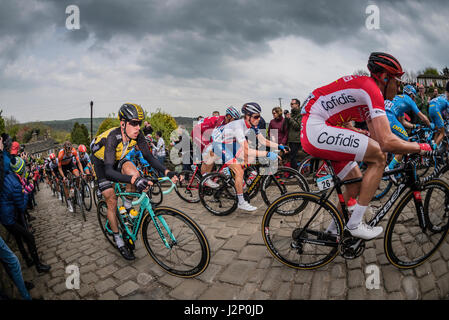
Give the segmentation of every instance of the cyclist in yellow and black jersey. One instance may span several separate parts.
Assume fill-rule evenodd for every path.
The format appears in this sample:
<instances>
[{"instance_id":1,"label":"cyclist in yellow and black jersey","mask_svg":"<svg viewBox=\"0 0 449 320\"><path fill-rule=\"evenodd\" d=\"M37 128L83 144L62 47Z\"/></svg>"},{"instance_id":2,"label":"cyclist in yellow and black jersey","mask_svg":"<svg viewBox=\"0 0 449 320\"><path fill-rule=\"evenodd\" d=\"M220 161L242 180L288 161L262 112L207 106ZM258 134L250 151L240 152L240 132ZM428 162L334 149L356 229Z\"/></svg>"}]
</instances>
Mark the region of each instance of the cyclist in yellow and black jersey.
<instances>
[{"instance_id":1,"label":"cyclist in yellow and black jersey","mask_svg":"<svg viewBox=\"0 0 449 320\"><path fill-rule=\"evenodd\" d=\"M117 209L117 198L113 186L112 181L125 183L127 184L126 192L135 192L136 188L140 192L147 192L152 183L140 175L134 164L125 157L136 145L138 145L144 157L153 168L159 171L163 172L175 182L177 178L174 172L171 172L160 163L150 152L143 134L140 129L144 115L142 108L136 104L127 103L122 105L118 113L118 117L120 121L120 127L110 129L97 136L92 142L90 147L92 152L91 160L98 180L99 188L105 198L107 204L108 210L107 216L110 223L111 229L114 233L114 239L119 250L123 257L128 260L136 259L132 252L128 250L119 234L117 219L115 214ZM124 206L128 211L131 209L131 199L125 199Z\"/></svg>"}]
</instances>

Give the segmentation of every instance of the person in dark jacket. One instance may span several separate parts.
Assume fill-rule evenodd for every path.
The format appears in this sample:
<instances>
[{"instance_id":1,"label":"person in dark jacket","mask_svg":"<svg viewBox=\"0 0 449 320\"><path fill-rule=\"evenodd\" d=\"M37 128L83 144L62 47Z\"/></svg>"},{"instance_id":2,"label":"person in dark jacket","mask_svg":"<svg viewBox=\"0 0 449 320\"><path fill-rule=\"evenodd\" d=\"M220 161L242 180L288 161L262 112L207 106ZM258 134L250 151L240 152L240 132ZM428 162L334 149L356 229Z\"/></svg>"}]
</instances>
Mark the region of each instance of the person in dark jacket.
<instances>
[{"instance_id":1,"label":"person in dark jacket","mask_svg":"<svg viewBox=\"0 0 449 320\"><path fill-rule=\"evenodd\" d=\"M273 120L270 121L268 128L268 136L270 140L274 141L279 144L283 145L287 144L288 135L287 120L283 117L283 113L282 108L278 107L274 107L272 111L273 116ZM274 131L277 130L277 132Z\"/></svg>"},{"instance_id":2,"label":"person in dark jacket","mask_svg":"<svg viewBox=\"0 0 449 320\"><path fill-rule=\"evenodd\" d=\"M24 215L25 215L26 205L23 188L19 178L25 172L25 163L22 158L16 157L15 164L11 166L12 171L10 171L5 175L4 182L4 187L0 195L0 221L3 225L15 238L19 249L28 267L34 264L38 272L40 273L49 271L51 267L42 263L39 258L34 237L32 233L30 233ZM30 259L23 245L23 240L26 243L32 259Z\"/></svg>"},{"instance_id":3,"label":"person in dark jacket","mask_svg":"<svg viewBox=\"0 0 449 320\"><path fill-rule=\"evenodd\" d=\"M290 165L293 169L298 170L298 152L301 148L300 139L301 121L300 106L300 101L295 98L291 100L291 109L290 116L286 118L288 130L288 144L290 148L290 155L289 159Z\"/></svg>"}]
</instances>

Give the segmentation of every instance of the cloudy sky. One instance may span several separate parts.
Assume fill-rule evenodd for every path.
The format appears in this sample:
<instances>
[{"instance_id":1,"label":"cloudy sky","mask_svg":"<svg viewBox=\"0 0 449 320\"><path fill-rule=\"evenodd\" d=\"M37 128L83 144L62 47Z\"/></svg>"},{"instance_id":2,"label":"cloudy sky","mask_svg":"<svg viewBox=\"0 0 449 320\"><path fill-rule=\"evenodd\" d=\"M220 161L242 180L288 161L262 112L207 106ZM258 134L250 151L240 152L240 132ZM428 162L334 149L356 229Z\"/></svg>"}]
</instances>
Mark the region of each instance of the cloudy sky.
<instances>
[{"instance_id":1,"label":"cloudy sky","mask_svg":"<svg viewBox=\"0 0 449 320\"><path fill-rule=\"evenodd\" d=\"M104 116L117 111L123 102L137 102L150 112L159 107L175 116L209 115L216 109L223 112L228 105L239 107L245 102L256 101L262 105L264 118L271 120L271 109L279 104L279 97L283 106L289 105L290 99L296 97L303 101L312 90L359 69L365 69L368 56L373 51L385 51L397 57L405 69L417 71L429 66L441 69L449 64L449 7L446 1L378 1L348 0L329 1L273 0L128 0L0 0L0 108L6 116L13 116L22 122L90 117L89 101L94 100L94 117ZM67 15L66 8L70 5L78 6L80 13L80 30L69 30L66 26ZM370 4L379 7L380 29L368 30L366 20L373 16L365 11Z\"/></svg>"}]
</instances>

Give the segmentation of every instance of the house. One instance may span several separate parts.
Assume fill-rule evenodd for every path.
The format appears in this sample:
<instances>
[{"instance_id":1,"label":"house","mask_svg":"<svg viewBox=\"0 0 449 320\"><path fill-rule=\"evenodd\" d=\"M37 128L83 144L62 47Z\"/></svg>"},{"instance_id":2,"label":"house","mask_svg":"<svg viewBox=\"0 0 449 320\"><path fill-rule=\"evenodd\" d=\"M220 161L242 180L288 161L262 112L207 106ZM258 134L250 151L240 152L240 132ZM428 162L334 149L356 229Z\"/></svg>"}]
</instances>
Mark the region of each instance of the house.
<instances>
[{"instance_id":1,"label":"house","mask_svg":"<svg viewBox=\"0 0 449 320\"><path fill-rule=\"evenodd\" d=\"M449 80L449 77L442 75L420 75L416 78L418 83L423 85L427 88L429 88L432 84L437 87L444 88Z\"/></svg>"},{"instance_id":2,"label":"house","mask_svg":"<svg viewBox=\"0 0 449 320\"><path fill-rule=\"evenodd\" d=\"M51 136L49 130L47 130L42 139L38 140L36 132L33 132L32 137L30 142L26 144L23 144L24 148L24 151L36 158L46 158L51 153L57 153L62 147L62 145L55 141Z\"/></svg>"}]
</instances>

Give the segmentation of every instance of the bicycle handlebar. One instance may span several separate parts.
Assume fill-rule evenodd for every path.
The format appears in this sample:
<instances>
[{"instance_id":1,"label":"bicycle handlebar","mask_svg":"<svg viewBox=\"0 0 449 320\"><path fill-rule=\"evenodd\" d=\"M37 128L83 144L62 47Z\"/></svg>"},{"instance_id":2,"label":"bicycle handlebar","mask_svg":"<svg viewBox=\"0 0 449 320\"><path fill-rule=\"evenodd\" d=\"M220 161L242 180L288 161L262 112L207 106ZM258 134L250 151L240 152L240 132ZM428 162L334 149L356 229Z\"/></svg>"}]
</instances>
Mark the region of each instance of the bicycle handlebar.
<instances>
[{"instance_id":1,"label":"bicycle handlebar","mask_svg":"<svg viewBox=\"0 0 449 320\"><path fill-rule=\"evenodd\" d=\"M176 185L170 178L166 177L162 177L164 178L159 178L157 179L161 182L168 181L171 183L171 187L165 191L161 192L165 195L168 194L173 191L174 188L176 188Z\"/></svg>"}]
</instances>

